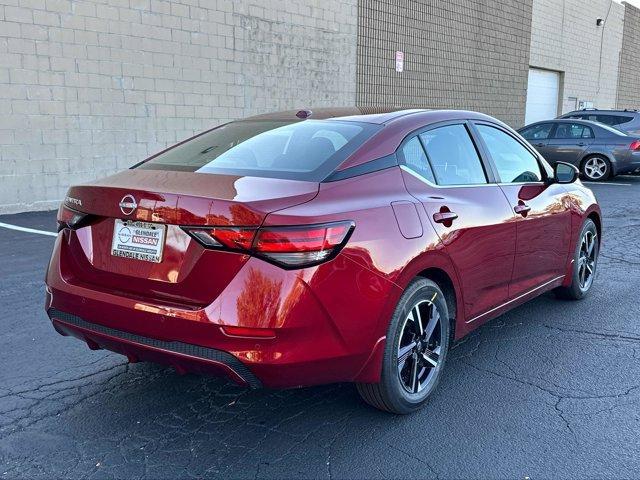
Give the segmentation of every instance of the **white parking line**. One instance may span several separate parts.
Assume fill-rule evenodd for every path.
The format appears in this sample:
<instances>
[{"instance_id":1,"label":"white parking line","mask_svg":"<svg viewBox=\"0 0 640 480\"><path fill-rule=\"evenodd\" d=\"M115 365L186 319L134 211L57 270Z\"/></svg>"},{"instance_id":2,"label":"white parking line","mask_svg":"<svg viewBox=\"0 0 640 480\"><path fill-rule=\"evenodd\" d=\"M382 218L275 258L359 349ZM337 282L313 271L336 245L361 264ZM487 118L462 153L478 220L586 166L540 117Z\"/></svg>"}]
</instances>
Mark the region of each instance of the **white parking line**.
<instances>
[{"instance_id":1,"label":"white parking line","mask_svg":"<svg viewBox=\"0 0 640 480\"><path fill-rule=\"evenodd\" d=\"M602 185L621 186L632 186L633 184L620 183L604 182L595 182L585 181L581 183L592 185Z\"/></svg>"},{"instance_id":2,"label":"white parking line","mask_svg":"<svg viewBox=\"0 0 640 480\"><path fill-rule=\"evenodd\" d=\"M23 232L32 233L49 236L57 237L57 233L46 231L28 228L0 222L0 227Z\"/></svg>"}]
</instances>

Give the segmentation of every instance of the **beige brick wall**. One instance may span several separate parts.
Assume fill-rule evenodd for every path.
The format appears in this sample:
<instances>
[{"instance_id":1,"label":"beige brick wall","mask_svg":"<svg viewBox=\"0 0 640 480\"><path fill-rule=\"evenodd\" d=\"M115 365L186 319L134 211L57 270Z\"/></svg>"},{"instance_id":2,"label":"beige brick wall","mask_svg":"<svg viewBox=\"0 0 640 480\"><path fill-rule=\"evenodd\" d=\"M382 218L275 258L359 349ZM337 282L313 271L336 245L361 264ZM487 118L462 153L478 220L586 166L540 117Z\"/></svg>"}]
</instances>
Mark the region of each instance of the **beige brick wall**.
<instances>
[{"instance_id":1,"label":"beige brick wall","mask_svg":"<svg viewBox=\"0 0 640 480\"><path fill-rule=\"evenodd\" d=\"M611 108L616 106L618 65L622 41L624 14L624 8L621 4L607 0L533 0L533 6L530 63L531 66L562 72L563 86L561 86L561 109L563 113L575 109L577 101L590 101L598 108ZM604 26L596 27L596 18L606 19Z\"/></svg>"},{"instance_id":2,"label":"beige brick wall","mask_svg":"<svg viewBox=\"0 0 640 480\"><path fill-rule=\"evenodd\" d=\"M622 47L620 57L618 81L617 104L617 108L629 108L640 109L640 9L625 2L625 11L623 35Z\"/></svg>"},{"instance_id":3,"label":"beige brick wall","mask_svg":"<svg viewBox=\"0 0 640 480\"><path fill-rule=\"evenodd\" d=\"M260 112L306 106L348 105L355 103L355 68L357 13L356 0L179 0L0 0L0 212L50 208L61 199L69 185L116 172L187 136L225 121Z\"/></svg>"},{"instance_id":4,"label":"beige brick wall","mask_svg":"<svg viewBox=\"0 0 640 480\"><path fill-rule=\"evenodd\" d=\"M391 104L389 105L471 109L487 113L515 126L520 126L524 118L531 24L531 0L361 0L359 4L357 102L363 105ZM398 74L395 69L394 55L397 50L405 52L404 71Z\"/></svg>"}]
</instances>

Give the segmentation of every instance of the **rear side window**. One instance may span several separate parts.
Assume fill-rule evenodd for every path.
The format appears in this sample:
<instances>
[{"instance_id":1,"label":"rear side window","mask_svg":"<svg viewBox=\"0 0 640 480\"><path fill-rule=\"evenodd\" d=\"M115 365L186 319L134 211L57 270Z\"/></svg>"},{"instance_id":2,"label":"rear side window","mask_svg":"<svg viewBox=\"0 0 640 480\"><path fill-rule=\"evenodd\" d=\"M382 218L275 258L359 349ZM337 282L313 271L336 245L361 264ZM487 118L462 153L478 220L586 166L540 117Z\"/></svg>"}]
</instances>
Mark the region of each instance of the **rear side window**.
<instances>
[{"instance_id":1,"label":"rear side window","mask_svg":"<svg viewBox=\"0 0 640 480\"><path fill-rule=\"evenodd\" d=\"M418 137L413 137L407 142L403 146L400 151L400 154L404 163L414 171L433 183L436 182L429 164L425 153Z\"/></svg>"},{"instance_id":2,"label":"rear side window","mask_svg":"<svg viewBox=\"0 0 640 480\"><path fill-rule=\"evenodd\" d=\"M593 115L595 121L608 125L613 126L618 125L632 121L633 117L629 116L611 115Z\"/></svg>"},{"instance_id":3,"label":"rear side window","mask_svg":"<svg viewBox=\"0 0 640 480\"><path fill-rule=\"evenodd\" d=\"M524 129L520 132L523 137L528 140L541 140L548 139L550 135L553 125L552 123L541 124L532 126Z\"/></svg>"},{"instance_id":4,"label":"rear side window","mask_svg":"<svg viewBox=\"0 0 640 480\"><path fill-rule=\"evenodd\" d=\"M585 125L580 124L576 123L561 123L557 126L554 138L559 139L576 139L593 138L593 133L591 128Z\"/></svg>"},{"instance_id":5,"label":"rear side window","mask_svg":"<svg viewBox=\"0 0 640 480\"><path fill-rule=\"evenodd\" d=\"M159 155L140 165L136 168L188 171L204 173L259 176L314 181L320 181L328 175L367 139L381 127L377 125L355 122L324 120L308 120L294 122L260 120L233 122L200 135Z\"/></svg>"},{"instance_id":6,"label":"rear side window","mask_svg":"<svg viewBox=\"0 0 640 480\"><path fill-rule=\"evenodd\" d=\"M622 115L600 114L575 114L565 118L573 118L593 121L601 123L606 125L613 126L619 125L624 123L631 122L634 117L630 116Z\"/></svg>"},{"instance_id":7,"label":"rear side window","mask_svg":"<svg viewBox=\"0 0 640 480\"><path fill-rule=\"evenodd\" d=\"M499 176L501 181L506 183L537 182L542 180L542 174L537 160L534 155L515 139L506 133L494 127L480 124L477 127L480 134L498 171Z\"/></svg>"},{"instance_id":8,"label":"rear side window","mask_svg":"<svg viewBox=\"0 0 640 480\"><path fill-rule=\"evenodd\" d=\"M438 127L420 134L421 139L434 173L437 184L442 185L456 185L485 184L487 180L480 158L465 126L461 124Z\"/></svg>"}]
</instances>

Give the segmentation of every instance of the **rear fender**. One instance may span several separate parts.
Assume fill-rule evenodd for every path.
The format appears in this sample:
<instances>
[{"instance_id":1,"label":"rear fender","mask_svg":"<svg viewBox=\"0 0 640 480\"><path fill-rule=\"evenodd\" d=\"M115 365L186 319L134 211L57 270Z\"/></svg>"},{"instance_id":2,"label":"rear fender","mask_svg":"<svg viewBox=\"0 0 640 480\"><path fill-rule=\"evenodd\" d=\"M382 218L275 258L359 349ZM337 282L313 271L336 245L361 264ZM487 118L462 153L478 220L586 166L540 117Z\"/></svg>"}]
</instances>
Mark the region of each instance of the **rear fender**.
<instances>
[{"instance_id":1,"label":"rear fender","mask_svg":"<svg viewBox=\"0 0 640 480\"><path fill-rule=\"evenodd\" d=\"M457 273L449 257L440 243L434 250L430 250L412 260L401 272L396 281L400 289L391 291L380 318L382 324L378 328L384 332L376 342L370 356L362 369L353 381L371 383L379 382L380 378L386 342L386 335L389 323L402 294L412 280L428 269L439 269L449 277L454 287L456 305L463 305L463 299ZM469 332L462 313L452 320L455 322L455 340Z\"/></svg>"}]
</instances>

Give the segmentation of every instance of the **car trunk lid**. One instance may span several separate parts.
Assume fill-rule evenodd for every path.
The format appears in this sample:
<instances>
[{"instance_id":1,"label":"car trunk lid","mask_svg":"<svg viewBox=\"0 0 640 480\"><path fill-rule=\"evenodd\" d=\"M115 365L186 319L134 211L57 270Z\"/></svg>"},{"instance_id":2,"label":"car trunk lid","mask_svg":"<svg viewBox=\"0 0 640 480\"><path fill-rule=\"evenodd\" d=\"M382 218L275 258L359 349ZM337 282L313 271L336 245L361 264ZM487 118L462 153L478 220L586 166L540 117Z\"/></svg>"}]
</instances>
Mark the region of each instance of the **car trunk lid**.
<instances>
[{"instance_id":1,"label":"car trunk lid","mask_svg":"<svg viewBox=\"0 0 640 480\"><path fill-rule=\"evenodd\" d=\"M267 214L277 210L307 202L315 197L319 187L319 183L284 179L155 170L128 170L102 180L70 188L65 205L91 215L95 218L89 225L74 232L66 231L67 240L64 245L63 273L69 281L115 293L163 302L187 304L199 307L210 303L222 291L248 259L246 254L204 249L181 228L185 226L259 226ZM160 262L153 262L115 256L111 253L116 220L154 223L164 230L164 246Z\"/></svg>"}]
</instances>

